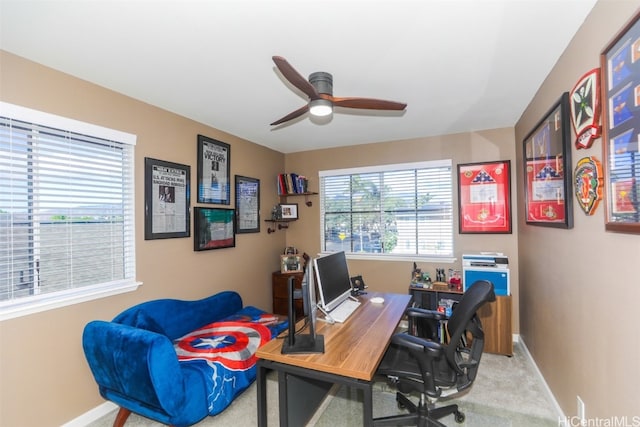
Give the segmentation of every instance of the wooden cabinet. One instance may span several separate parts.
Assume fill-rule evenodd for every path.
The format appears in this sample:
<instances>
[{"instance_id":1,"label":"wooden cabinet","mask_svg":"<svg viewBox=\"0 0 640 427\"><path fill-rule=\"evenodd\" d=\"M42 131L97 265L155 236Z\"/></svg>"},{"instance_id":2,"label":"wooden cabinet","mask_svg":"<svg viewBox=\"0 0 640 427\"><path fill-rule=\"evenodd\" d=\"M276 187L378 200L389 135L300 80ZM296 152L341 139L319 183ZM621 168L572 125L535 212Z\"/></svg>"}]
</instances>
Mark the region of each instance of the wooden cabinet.
<instances>
[{"instance_id":1,"label":"wooden cabinet","mask_svg":"<svg viewBox=\"0 0 640 427\"><path fill-rule=\"evenodd\" d=\"M486 304L479 309L478 314L481 320L485 336L484 352L513 356L513 352L511 316L512 296L496 296L496 301ZM453 290L445 290L410 287L409 292L413 297L414 305L433 310L437 309L438 303L441 299L451 299L459 301L464 293Z\"/></svg>"},{"instance_id":2,"label":"wooden cabinet","mask_svg":"<svg viewBox=\"0 0 640 427\"><path fill-rule=\"evenodd\" d=\"M273 313L285 316L288 316L288 281L290 277L294 277L296 289L300 290L303 278L303 272L282 274L280 271L272 272L272 293ZM304 314L302 298L300 298L295 300L295 307L296 319L302 318Z\"/></svg>"},{"instance_id":3,"label":"wooden cabinet","mask_svg":"<svg viewBox=\"0 0 640 427\"><path fill-rule=\"evenodd\" d=\"M512 356L513 352L511 310L512 312L512 297L510 296L496 296L496 301L486 304L479 309L478 312L485 334L485 346L484 348L486 352Z\"/></svg>"}]
</instances>

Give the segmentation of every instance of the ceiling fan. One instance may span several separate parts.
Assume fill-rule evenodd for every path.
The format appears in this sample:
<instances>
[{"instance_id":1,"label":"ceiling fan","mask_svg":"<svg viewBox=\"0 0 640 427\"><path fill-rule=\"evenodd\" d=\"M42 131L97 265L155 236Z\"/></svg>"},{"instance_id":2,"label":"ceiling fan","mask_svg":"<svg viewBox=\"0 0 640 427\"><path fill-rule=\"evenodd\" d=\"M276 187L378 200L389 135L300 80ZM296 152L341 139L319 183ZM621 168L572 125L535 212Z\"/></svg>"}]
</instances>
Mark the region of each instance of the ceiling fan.
<instances>
[{"instance_id":1,"label":"ceiling fan","mask_svg":"<svg viewBox=\"0 0 640 427\"><path fill-rule=\"evenodd\" d=\"M333 97L333 84L332 74L325 72L315 72L310 75L308 80L303 77L282 57L278 56L273 56L272 58L277 67L285 78L294 86L306 94L310 98L308 104L271 123L272 126L283 123L298 117L308 112L313 115L320 117L332 114L334 106L357 109L384 110L402 111L406 108L406 104L397 102L377 99L356 97Z\"/></svg>"}]
</instances>

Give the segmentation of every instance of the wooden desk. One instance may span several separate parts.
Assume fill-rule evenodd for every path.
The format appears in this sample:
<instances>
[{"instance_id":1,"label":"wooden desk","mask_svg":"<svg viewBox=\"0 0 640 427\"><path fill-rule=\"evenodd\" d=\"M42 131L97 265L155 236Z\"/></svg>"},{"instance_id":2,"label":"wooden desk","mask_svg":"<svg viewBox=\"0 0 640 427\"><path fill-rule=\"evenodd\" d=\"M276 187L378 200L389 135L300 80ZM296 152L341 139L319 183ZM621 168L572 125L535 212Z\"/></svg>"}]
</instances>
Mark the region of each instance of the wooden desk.
<instances>
[{"instance_id":1,"label":"wooden desk","mask_svg":"<svg viewBox=\"0 0 640 427\"><path fill-rule=\"evenodd\" d=\"M273 339L258 350L256 355L259 359L257 365L257 386L258 426L267 426L266 387L266 374L269 369L278 370L280 421L281 426L298 426L306 423L333 384L342 384L364 390L363 412L364 426L372 425L372 388L374 374L385 352L391 337L395 331L411 299L411 295L397 294L369 293L358 297L362 303L345 323L329 324L321 321L317 322L317 333L324 336L325 350L324 354L313 354L295 355L281 353L283 339ZM376 296L384 297L385 302L381 304L370 303L370 299Z\"/></svg>"}]
</instances>

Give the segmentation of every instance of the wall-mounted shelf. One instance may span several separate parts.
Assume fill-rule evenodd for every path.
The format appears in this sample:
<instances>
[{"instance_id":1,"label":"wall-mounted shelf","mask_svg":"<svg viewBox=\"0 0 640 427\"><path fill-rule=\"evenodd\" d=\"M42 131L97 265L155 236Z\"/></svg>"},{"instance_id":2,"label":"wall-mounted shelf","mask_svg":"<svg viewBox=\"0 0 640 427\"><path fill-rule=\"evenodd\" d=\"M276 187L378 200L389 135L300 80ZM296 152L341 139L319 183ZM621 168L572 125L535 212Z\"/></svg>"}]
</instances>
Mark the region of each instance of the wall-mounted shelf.
<instances>
[{"instance_id":1,"label":"wall-mounted shelf","mask_svg":"<svg viewBox=\"0 0 640 427\"><path fill-rule=\"evenodd\" d=\"M310 195L316 195L319 193L315 192L307 192L303 193L295 193L279 194L280 199L285 199L289 197L295 197L304 196L305 198L305 205L309 207L313 206L312 205L312 201L308 199Z\"/></svg>"},{"instance_id":2,"label":"wall-mounted shelf","mask_svg":"<svg viewBox=\"0 0 640 427\"><path fill-rule=\"evenodd\" d=\"M297 221L294 219L282 219L278 220L268 219L263 220L266 222L272 223L272 225L268 227L267 231L269 235L270 234L276 231L276 227L278 230L287 229L289 228L289 222Z\"/></svg>"}]
</instances>

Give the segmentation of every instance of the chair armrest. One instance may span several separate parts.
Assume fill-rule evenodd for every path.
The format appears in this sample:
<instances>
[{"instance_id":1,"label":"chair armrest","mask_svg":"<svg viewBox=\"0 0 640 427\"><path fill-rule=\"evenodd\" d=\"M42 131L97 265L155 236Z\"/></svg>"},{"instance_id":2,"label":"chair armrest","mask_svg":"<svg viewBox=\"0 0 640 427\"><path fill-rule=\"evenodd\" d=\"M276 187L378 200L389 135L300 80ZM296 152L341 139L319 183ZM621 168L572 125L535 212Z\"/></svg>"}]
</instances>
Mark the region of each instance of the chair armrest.
<instances>
[{"instance_id":1,"label":"chair armrest","mask_svg":"<svg viewBox=\"0 0 640 427\"><path fill-rule=\"evenodd\" d=\"M436 342L419 337L404 333L402 333L393 335L391 342L397 345L408 349L409 351L424 354L429 358L439 358L444 354L444 350L443 346Z\"/></svg>"},{"instance_id":2,"label":"chair armrest","mask_svg":"<svg viewBox=\"0 0 640 427\"><path fill-rule=\"evenodd\" d=\"M435 310L430 310L422 308L414 307L410 307L404 312L408 317L415 318L419 318L437 320L446 320L447 316L443 313Z\"/></svg>"}]
</instances>

